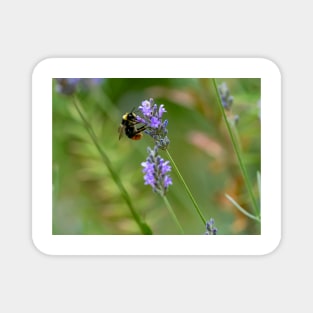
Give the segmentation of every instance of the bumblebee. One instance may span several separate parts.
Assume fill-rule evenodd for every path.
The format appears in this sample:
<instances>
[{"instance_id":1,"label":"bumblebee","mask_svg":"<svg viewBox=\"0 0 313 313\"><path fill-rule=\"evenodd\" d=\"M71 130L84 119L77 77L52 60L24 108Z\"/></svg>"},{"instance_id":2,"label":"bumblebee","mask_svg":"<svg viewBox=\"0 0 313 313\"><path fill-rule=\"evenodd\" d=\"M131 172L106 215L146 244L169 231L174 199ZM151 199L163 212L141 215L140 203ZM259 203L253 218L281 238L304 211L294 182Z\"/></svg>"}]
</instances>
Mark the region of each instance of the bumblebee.
<instances>
[{"instance_id":1,"label":"bumblebee","mask_svg":"<svg viewBox=\"0 0 313 313\"><path fill-rule=\"evenodd\" d=\"M137 116L133 111L129 113L126 113L123 115L121 123L118 129L119 134L119 138L120 140L124 133L129 138L133 140L140 140L142 137L142 133L146 128L146 126L142 126L138 128L135 126L141 123L137 121Z\"/></svg>"}]
</instances>

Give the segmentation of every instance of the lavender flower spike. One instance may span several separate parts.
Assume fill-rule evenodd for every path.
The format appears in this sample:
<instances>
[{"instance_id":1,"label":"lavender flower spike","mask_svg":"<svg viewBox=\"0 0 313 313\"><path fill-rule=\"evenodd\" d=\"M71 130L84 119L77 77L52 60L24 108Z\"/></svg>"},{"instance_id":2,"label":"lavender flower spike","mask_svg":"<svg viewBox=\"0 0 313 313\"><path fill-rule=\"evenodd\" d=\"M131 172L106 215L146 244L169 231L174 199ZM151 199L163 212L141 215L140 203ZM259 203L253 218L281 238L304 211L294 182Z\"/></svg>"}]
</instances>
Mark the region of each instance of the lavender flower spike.
<instances>
[{"instance_id":1,"label":"lavender flower spike","mask_svg":"<svg viewBox=\"0 0 313 313\"><path fill-rule=\"evenodd\" d=\"M166 111L162 103L158 108L158 105L154 103L154 101L151 97L148 102L148 100L143 101L141 105L137 108L142 112L143 117L137 115L137 121L145 125L146 127L145 133L153 138L157 147L161 149L166 150L170 142L167 136L168 130L167 131L168 120L162 120L163 113L167 112Z\"/></svg>"},{"instance_id":2,"label":"lavender flower spike","mask_svg":"<svg viewBox=\"0 0 313 313\"><path fill-rule=\"evenodd\" d=\"M55 87L57 92L62 94L69 95L73 94L76 90L77 86L81 79L82 78L56 78L56 85Z\"/></svg>"},{"instance_id":3,"label":"lavender flower spike","mask_svg":"<svg viewBox=\"0 0 313 313\"><path fill-rule=\"evenodd\" d=\"M210 219L210 220L206 222L206 226L207 232L206 230L205 235L217 235L217 229L218 228L214 227L213 226L215 222L213 218Z\"/></svg>"},{"instance_id":4,"label":"lavender flower spike","mask_svg":"<svg viewBox=\"0 0 313 313\"><path fill-rule=\"evenodd\" d=\"M71 95L75 93L78 89L89 90L89 88L93 86L99 85L105 80L102 78L57 78L55 79L56 83L55 88L56 88L56 92L66 95Z\"/></svg>"},{"instance_id":5,"label":"lavender flower spike","mask_svg":"<svg viewBox=\"0 0 313 313\"><path fill-rule=\"evenodd\" d=\"M171 170L171 166L169 165L169 161L165 161L158 153L158 148L155 146L153 150L148 146L148 156L146 162L142 162L143 170L144 175L145 185L150 185L154 192L158 193L162 196L164 196L168 189L168 188L172 183L172 179L168 174Z\"/></svg>"},{"instance_id":6,"label":"lavender flower spike","mask_svg":"<svg viewBox=\"0 0 313 313\"><path fill-rule=\"evenodd\" d=\"M223 106L226 110L230 110L234 100L233 96L230 95L230 92L226 83L224 82L218 86L219 93L221 98L221 101Z\"/></svg>"}]
</instances>

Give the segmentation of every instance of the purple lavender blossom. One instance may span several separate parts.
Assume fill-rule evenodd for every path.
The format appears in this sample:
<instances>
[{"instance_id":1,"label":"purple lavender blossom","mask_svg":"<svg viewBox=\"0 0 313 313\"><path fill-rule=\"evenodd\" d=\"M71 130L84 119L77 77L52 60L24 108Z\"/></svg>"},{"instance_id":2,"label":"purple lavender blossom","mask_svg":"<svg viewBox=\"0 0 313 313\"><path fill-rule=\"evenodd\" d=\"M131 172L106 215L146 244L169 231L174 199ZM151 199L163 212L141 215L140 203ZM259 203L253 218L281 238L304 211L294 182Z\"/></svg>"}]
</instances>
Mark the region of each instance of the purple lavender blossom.
<instances>
[{"instance_id":1,"label":"purple lavender blossom","mask_svg":"<svg viewBox=\"0 0 313 313\"><path fill-rule=\"evenodd\" d=\"M62 94L69 95L73 94L76 90L76 88L81 79L79 78L56 78L56 87L55 87L57 92Z\"/></svg>"},{"instance_id":2,"label":"purple lavender blossom","mask_svg":"<svg viewBox=\"0 0 313 313\"><path fill-rule=\"evenodd\" d=\"M151 128L158 128L160 126L161 122L157 117L153 116L152 116L150 120L150 124Z\"/></svg>"},{"instance_id":3,"label":"purple lavender blossom","mask_svg":"<svg viewBox=\"0 0 313 313\"><path fill-rule=\"evenodd\" d=\"M104 80L104 78L91 78L89 79L90 81L93 85L97 85L101 84Z\"/></svg>"},{"instance_id":4,"label":"purple lavender blossom","mask_svg":"<svg viewBox=\"0 0 313 313\"><path fill-rule=\"evenodd\" d=\"M168 111L165 110L165 109L163 104L161 104L159 108L159 118L162 118L163 113Z\"/></svg>"},{"instance_id":5,"label":"purple lavender blossom","mask_svg":"<svg viewBox=\"0 0 313 313\"><path fill-rule=\"evenodd\" d=\"M57 92L66 95L71 95L75 93L80 86L82 90L87 90L91 87L102 83L104 79L102 78L56 78L56 87L55 87Z\"/></svg>"},{"instance_id":6,"label":"purple lavender blossom","mask_svg":"<svg viewBox=\"0 0 313 313\"><path fill-rule=\"evenodd\" d=\"M155 145L154 149L148 148L148 156L146 162L142 162L144 177L145 185L150 185L154 192L158 193L162 196L164 196L168 189L168 188L172 183L172 179L168 174L171 170L171 166L169 165L169 161L165 161L158 153L158 149Z\"/></svg>"},{"instance_id":7,"label":"purple lavender blossom","mask_svg":"<svg viewBox=\"0 0 313 313\"><path fill-rule=\"evenodd\" d=\"M213 226L215 222L213 218L210 219L210 220L206 222L206 226L207 232L206 230L205 235L217 235L217 233L218 229L215 227L213 227Z\"/></svg>"},{"instance_id":8,"label":"purple lavender blossom","mask_svg":"<svg viewBox=\"0 0 313 313\"><path fill-rule=\"evenodd\" d=\"M162 120L163 113L167 112L166 111L162 103L158 108L158 105L154 103L154 101L151 97L148 102L148 100L143 101L141 105L138 109L142 112L143 117L137 115L137 121L145 125L146 127L145 133L151 136L154 140L157 147L164 150L167 149L170 142L167 136L168 130L167 131L168 120Z\"/></svg>"},{"instance_id":9,"label":"purple lavender blossom","mask_svg":"<svg viewBox=\"0 0 313 313\"><path fill-rule=\"evenodd\" d=\"M104 80L104 78L84 78L82 79L80 84L81 88L83 91L87 91L94 87L100 85Z\"/></svg>"},{"instance_id":10,"label":"purple lavender blossom","mask_svg":"<svg viewBox=\"0 0 313 313\"><path fill-rule=\"evenodd\" d=\"M152 109L151 104L148 100L144 100L146 101L143 101L141 106L139 106L139 110L141 111L143 115L149 117L152 113Z\"/></svg>"},{"instance_id":11,"label":"purple lavender blossom","mask_svg":"<svg viewBox=\"0 0 313 313\"><path fill-rule=\"evenodd\" d=\"M225 109L226 110L230 110L234 100L233 96L230 95L230 92L226 83L224 82L218 86L218 88L221 99L222 104Z\"/></svg>"}]
</instances>

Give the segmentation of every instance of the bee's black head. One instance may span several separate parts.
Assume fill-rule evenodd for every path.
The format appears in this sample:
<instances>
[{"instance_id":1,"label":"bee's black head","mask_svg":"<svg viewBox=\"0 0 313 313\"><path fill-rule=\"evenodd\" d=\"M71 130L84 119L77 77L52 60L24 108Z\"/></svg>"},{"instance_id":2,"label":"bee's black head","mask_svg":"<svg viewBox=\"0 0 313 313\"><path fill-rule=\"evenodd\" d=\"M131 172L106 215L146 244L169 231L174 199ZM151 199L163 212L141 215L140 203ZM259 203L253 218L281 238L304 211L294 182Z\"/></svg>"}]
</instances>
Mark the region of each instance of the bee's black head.
<instances>
[{"instance_id":1,"label":"bee's black head","mask_svg":"<svg viewBox=\"0 0 313 313\"><path fill-rule=\"evenodd\" d=\"M136 117L138 116L133 112L131 112L127 114L127 120L132 121L137 121Z\"/></svg>"}]
</instances>

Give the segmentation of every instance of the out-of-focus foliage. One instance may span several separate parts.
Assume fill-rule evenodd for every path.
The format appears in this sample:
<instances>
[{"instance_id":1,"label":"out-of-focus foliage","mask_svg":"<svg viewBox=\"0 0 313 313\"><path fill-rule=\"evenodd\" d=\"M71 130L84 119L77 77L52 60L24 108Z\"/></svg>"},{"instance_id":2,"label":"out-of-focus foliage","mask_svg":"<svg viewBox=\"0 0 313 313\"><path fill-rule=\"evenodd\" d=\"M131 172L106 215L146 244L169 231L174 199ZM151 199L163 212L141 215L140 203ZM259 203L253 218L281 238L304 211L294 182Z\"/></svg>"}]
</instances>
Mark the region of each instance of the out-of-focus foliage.
<instances>
[{"instance_id":1,"label":"out-of-focus foliage","mask_svg":"<svg viewBox=\"0 0 313 313\"><path fill-rule=\"evenodd\" d=\"M252 207L232 145L219 108L211 79L108 79L103 80L101 85L79 89L75 94L96 134L102 147L120 176L140 215L152 229L154 234L179 234L160 196L152 192L149 186L144 185L141 163L147 158L147 146L154 147L152 139L146 135L139 141L130 140L125 136L118 141L118 128L123 114L140 105L143 100L153 98L157 104L163 104L168 112L163 114L169 122L168 126L170 143L169 150L191 191L208 221L213 216L219 235L228 234L260 234L260 225L244 215L234 207L225 196L226 192L248 211L252 213ZM53 234L140 234L137 224L133 220L128 208L88 134L72 102L72 96L59 94L56 90L54 80L53 85ZM260 169L260 126L259 109L261 80L257 79L218 79L219 84L225 82L234 100L231 109L226 111L228 118L232 122L241 146L242 153L255 194L259 202L257 174ZM180 181L172 170L173 185L171 185L167 196L186 234L204 234L206 229L196 212ZM166 154L161 151L162 157L166 158Z\"/></svg>"}]
</instances>

